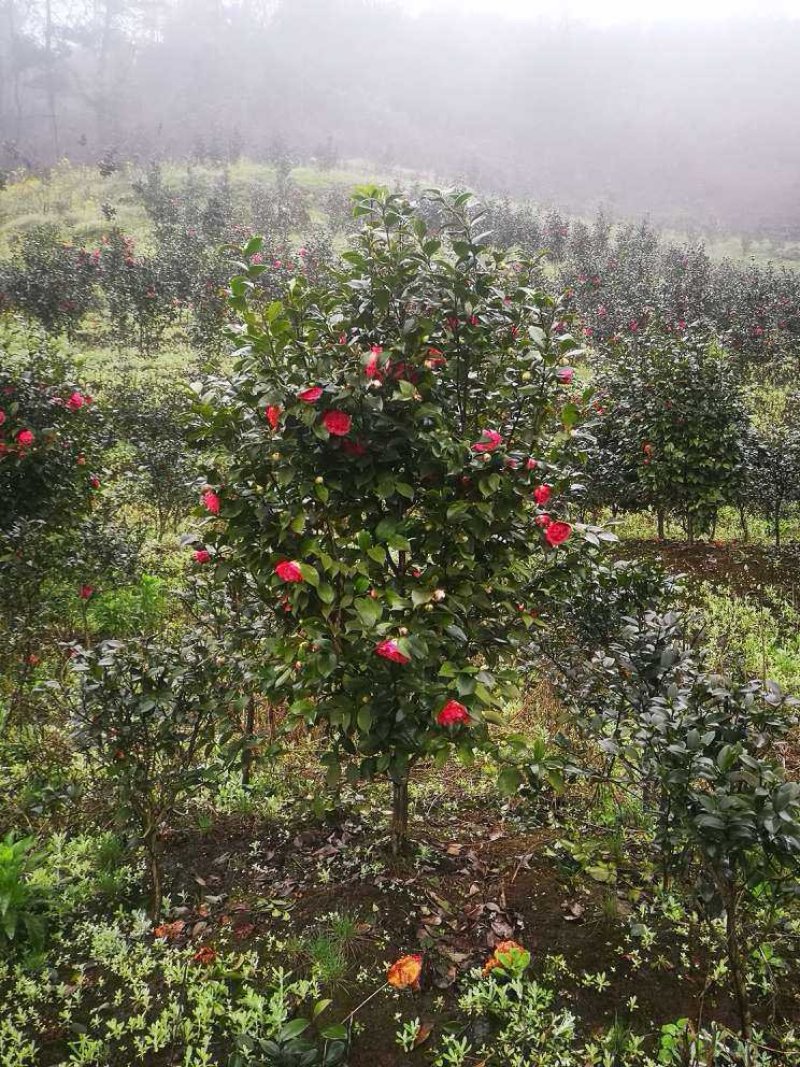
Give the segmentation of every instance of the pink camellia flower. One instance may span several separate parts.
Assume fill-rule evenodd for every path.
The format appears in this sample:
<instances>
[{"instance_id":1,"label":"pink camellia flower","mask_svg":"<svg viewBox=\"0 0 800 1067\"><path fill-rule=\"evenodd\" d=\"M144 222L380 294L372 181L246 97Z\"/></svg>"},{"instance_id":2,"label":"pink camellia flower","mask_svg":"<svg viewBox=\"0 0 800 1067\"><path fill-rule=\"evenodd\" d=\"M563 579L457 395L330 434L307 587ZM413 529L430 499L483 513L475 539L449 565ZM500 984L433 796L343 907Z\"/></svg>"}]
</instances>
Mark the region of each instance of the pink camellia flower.
<instances>
[{"instance_id":1,"label":"pink camellia flower","mask_svg":"<svg viewBox=\"0 0 800 1067\"><path fill-rule=\"evenodd\" d=\"M21 447L28 447L34 442L34 436L33 432L27 429L20 430L15 438Z\"/></svg>"},{"instance_id":2,"label":"pink camellia flower","mask_svg":"<svg viewBox=\"0 0 800 1067\"><path fill-rule=\"evenodd\" d=\"M634 333L638 332L639 328L639 324L637 320L631 320L628 325L630 332Z\"/></svg>"},{"instance_id":3,"label":"pink camellia flower","mask_svg":"<svg viewBox=\"0 0 800 1067\"><path fill-rule=\"evenodd\" d=\"M87 584L80 585L78 596L79 595L80 599L87 601L94 595L94 591L93 587Z\"/></svg>"},{"instance_id":4,"label":"pink camellia flower","mask_svg":"<svg viewBox=\"0 0 800 1067\"><path fill-rule=\"evenodd\" d=\"M536 525L542 528L546 528L553 522L549 514L543 513L545 514L538 515L535 520Z\"/></svg>"},{"instance_id":5,"label":"pink camellia flower","mask_svg":"<svg viewBox=\"0 0 800 1067\"><path fill-rule=\"evenodd\" d=\"M592 337L594 332L592 327L586 326L583 329L583 335L588 338Z\"/></svg>"},{"instance_id":6,"label":"pink camellia flower","mask_svg":"<svg viewBox=\"0 0 800 1067\"><path fill-rule=\"evenodd\" d=\"M553 522L546 527L544 535L547 542L551 547L556 547L562 544L571 536L573 528L570 524L558 521L559 522Z\"/></svg>"},{"instance_id":7,"label":"pink camellia flower","mask_svg":"<svg viewBox=\"0 0 800 1067\"><path fill-rule=\"evenodd\" d=\"M317 385L306 389L298 393L298 398L305 403L312 404L316 402L323 394L323 389Z\"/></svg>"},{"instance_id":8,"label":"pink camellia flower","mask_svg":"<svg viewBox=\"0 0 800 1067\"><path fill-rule=\"evenodd\" d=\"M252 265L260 265L264 263L264 258L262 253L256 252L250 257Z\"/></svg>"},{"instance_id":9,"label":"pink camellia flower","mask_svg":"<svg viewBox=\"0 0 800 1067\"><path fill-rule=\"evenodd\" d=\"M79 391L74 391L65 404L70 411L76 411L82 408L87 401L85 397Z\"/></svg>"},{"instance_id":10,"label":"pink camellia flower","mask_svg":"<svg viewBox=\"0 0 800 1067\"><path fill-rule=\"evenodd\" d=\"M570 367L563 367L556 370L556 375L559 382L567 385L571 384L574 378L574 369Z\"/></svg>"},{"instance_id":11,"label":"pink camellia flower","mask_svg":"<svg viewBox=\"0 0 800 1067\"><path fill-rule=\"evenodd\" d=\"M492 452L498 448L502 443L502 436L497 431L485 429L482 433L481 439L472 446L473 451L479 453L485 453Z\"/></svg>"},{"instance_id":12,"label":"pink camellia flower","mask_svg":"<svg viewBox=\"0 0 800 1067\"><path fill-rule=\"evenodd\" d=\"M385 640L376 645L374 650L377 655L392 662L399 664L404 665L410 662L410 658L401 652L396 642L392 640Z\"/></svg>"},{"instance_id":13,"label":"pink camellia flower","mask_svg":"<svg viewBox=\"0 0 800 1067\"><path fill-rule=\"evenodd\" d=\"M273 431L277 429L280 423L282 412L282 407L275 405L267 406L265 416Z\"/></svg>"},{"instance_id":14,"label":"pink camellia flower","mask_svg":"<svg viewBox=\"0 0 800 1067\"><path fill-rule=\"evenodd\" d=\"M538 505L543 506L547 504L551 497L552 493L552 487L548 484L543 484L535 488L533 495L535 501Z\"/></svg>"},{"instance_id":15,"label":"pink camellia flower","mask_svg":"<svg viewBox=\"0 0 800 1067\"><path fill-rule=\"evenodd\" d=\"M454 699L449 699L439 712L437 716L437 723L444 728L461 724L466 724L470 722L469 712L465 706Z\"/></svg>"},{"instance_id":16,"label":"pink camellia flower","mask_svg":"<svg viewBox=\"0 0 800 1067\"><path fill-rule=\"evenodd\" d=\"M352 423L351 416L340 410L333 409L325 412L322 418L322 423L331 435L336 436L346 436L350 431Z\"/></svg>"},{"instance_id":17,"label":"pink camellia flower","mask_svg":"<svg viewBox=\"0 0 800 1067\"><path fill-rule=\"evenodd\" d=\"M280 579L286 582L292 583L296 583L304 581L302 573L299 564L295 561L290 561L286 560L276 564L274 570Z\"/></svg>"},{"instance_id":18,"label":"pink camellia flower","mask_svg":"<svg viewBox=\"0 0 800 1067\"><path fill-rule=\"evenodd\" d=\"M220 511L220 498L213 490L209 489L204 492L201 497L202 504L208 512L214 515L218 515Z\"/></svg>"},{"instance_id":19,"label":"pink camellia flower","mask_svg":"<svg viewBox=\"0 0 800 1067\"><path fill-rule=\"evenodd\" d=\"M531 457L526 461L526 469L530 471L536 468L538 464L535 458Z\"/></svg>"},{"instance_id":20,"label":"pink camellia flower","mask_svg":"<svg viewBox=\"0 0 800 1067\"><path fill-rule=\"evenodd\" d=\"M382 376L380 366L380 357L383 351L382 347L374 344L371 349L371 354L365 366L364 372L367 378L381 381Z\"/></svg>"},{"instance_id":21,"label":"pink camellia flower","mask_svg":"<svg viewBox=\"0 0 800 1067\"><path fill-rule=\"evenodd\" d=\"M342 333L339 337L338 341L339 345L346 345L347 341L347 337L345 333Z\"/></svg>"},{"instance_id":22,"label":"pink camellia flower","mask_svg":"<svg viewBox=\"0 0 800 1067\"><path fill-rule=\"evenodd\" d=\"M205 548L195 550L194 554L193 554L195 562L201 565L209 563L211 559L211 553Z\"/></svg>"}]
</instances>

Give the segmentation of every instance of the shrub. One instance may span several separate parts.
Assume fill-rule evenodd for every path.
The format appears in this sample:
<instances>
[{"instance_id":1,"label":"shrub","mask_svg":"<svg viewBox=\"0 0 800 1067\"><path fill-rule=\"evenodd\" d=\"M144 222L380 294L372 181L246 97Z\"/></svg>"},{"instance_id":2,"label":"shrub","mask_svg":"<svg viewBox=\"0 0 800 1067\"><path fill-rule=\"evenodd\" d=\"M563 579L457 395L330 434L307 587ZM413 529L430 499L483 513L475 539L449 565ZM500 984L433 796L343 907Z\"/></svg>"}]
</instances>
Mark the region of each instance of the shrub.
<instances>
[{"instance_id":1,"label":"shrub","mask_svg":"<svg viewBox=\"0 0 800 1067\"><path fill-rule=\"evenodd\" d=\"M610 760L608 773L638 783L645 808L653 817L660 864L666 874L695 872L698 899L711 915L725 914L727 955L745 1037L750 1033L750 1011L746 988L747 926L745 916L767 900L793 893L800 842L800 784L784 780L772 750L796 722L793 705L774 685L755 682L735 685L705 671L703 658L684 637L684 623L675 615L650 613L626 626L620 638L594 657L575 700L581 723L598 738Z\"/></svg>"},{"instance_id":2,"label":"shrub","mask_svg":"<svg viewBox=\"0 0 800 1067\"><path fill-rule=\"evenodd\" d=\"M162 833L175 817L177 803L195 793L223 763L225 734L217 710L226 703L225 665L218 661L214 643L191 632L173 645L151 638L104 642L95 649L75 648L72 662L80 680L79 692L73 706L77 746L104 773L114 787L117 814L122 824L134 827L147 856L152 918L159 917L163 892Z\"/></svg>"},{"instance_id":3,"label":"shrub","mask_svg":"<svg viewBox=\"0 0 800 1067\"><path fill-rule=\"evenodd\" d=\"M220 467L202 500L211 515L204 534L224 566L248 573L281 631L273 644L277 691L293 696L292 715L326 725L332 746L325 760L332 780L349 759L351 777L388 774L394 789L393 846L398 851L405 843L409 772L425 754L443 760L452 745L467 759L517 682L513 656L527 642L538 592L557 555L570 562L583 554L566 520L571 482L558 463L569 434L558 425L564 409L562 362L576 342L553 332L562 311L557 300L526 284L526 275L485 247L468 194L429 197L443 224L432 231L407 200L373 188L356 201L363 229L328 286L315 289L300 277L290 284L286 301L261 307L250 299L263 267L251 262L260 242L248 244L232 286L232 304L243 320L233 381L211 381L201 392L199 408L210 444L220 453Z\"/></svg>"},{"instance_id":4,"label":"shrub","mask_svg":"<svg viewBox=\"0 0 800 1067\"><path fill-rule=\"evenodd\" d=\"M611 490L621 481L625 488L621 506L632 503L652 508L658 513L661 537L665 512L680 517L690 542L700 533L711 531L718 507L737 500L742 474L747 423L739 387L726 356L703 329L691 330L677 334L655 321L641 331L620 340L601 367L598 378L606 452L615 456L619 474L617 481L610 479Z\"/></svg>"}]
</instances>

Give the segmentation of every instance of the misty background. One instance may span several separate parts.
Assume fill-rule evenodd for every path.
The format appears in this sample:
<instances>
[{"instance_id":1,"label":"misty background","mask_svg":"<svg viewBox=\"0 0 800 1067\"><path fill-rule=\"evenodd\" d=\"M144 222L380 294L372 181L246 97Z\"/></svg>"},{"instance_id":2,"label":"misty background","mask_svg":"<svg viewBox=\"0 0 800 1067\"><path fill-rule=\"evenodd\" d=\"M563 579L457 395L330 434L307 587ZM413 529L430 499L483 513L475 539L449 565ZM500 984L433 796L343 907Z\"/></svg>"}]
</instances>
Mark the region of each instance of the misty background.
<instances>
[{"instance_id":1,"label":"misty background","mask_svg":"<svg viewBox=\"0 0 800 1067\"><path fill-rule=\"evenodd\" d=\"M405 5L365 0L0 0L0 168L10 170L45 167L64 157L80 162L193 158L206 160L314 158L328 165L355 158L404 168L498 193L551 202L570 212L589 212L601 203L622 215L642 215L673 226L710 226L792 240L800 233L800 20L777 12L719 20L579 21L553 8L554 17L511 18L539 7L509 1L506 18L477 6L462 12L451 4L411 0Z\"/></svg>"}]
</instances>

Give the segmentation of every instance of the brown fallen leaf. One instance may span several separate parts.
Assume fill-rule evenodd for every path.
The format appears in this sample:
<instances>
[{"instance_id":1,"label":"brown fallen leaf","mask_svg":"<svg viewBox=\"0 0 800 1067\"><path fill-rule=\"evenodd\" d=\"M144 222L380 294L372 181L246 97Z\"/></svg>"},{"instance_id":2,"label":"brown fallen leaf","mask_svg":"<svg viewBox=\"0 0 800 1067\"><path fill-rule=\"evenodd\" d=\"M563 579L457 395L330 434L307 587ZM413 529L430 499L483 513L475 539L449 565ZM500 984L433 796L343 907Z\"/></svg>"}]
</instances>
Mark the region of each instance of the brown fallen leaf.
<instances>
[{"instance_id":1,"label":"brown fallen leaf","mask_svg":"<svg viewBox=\"0 0 800 1067\"><path fill-rule=\"evenodd\" d=\"M434 1023L423 1023L418 1027L414 1042L414 1046L415 1048L420 1046L427 1041L434 1028Z\"/></svg>"},{"instance_id":2,"label":"brown fallen leaf","mask_svg":"<svg viewBox=\"0 0 800 1067\"><path fill-rule=\"evenodd\" d=\"M185 928L186 924L184 921L179 919L174 922L161 924L155 928L153 932L155 937L161 939L168 941L174 941L179 937Z\"/></svg>"}]
</instances>

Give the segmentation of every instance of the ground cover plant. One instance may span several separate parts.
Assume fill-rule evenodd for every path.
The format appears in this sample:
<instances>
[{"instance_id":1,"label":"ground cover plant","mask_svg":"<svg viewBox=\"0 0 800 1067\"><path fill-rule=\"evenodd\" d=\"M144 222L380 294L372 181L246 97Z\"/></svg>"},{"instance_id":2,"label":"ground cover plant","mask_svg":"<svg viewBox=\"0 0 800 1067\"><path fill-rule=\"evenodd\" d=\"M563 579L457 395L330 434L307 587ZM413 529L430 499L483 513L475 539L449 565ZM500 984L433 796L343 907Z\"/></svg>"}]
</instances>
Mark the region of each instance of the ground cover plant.
<instances>
[{"instance_id":1,"label":"ground cover plant","mask_svg":"<svg viewBox=\"0 0 800 1067\"><path fill-rule=\"evenodd\" d=\"M119 196L84 246L64 232L22 231L3 268L18 287L0 322L0 1065L377 1065L610 1067L788 1065L800 1057L798 706L800 692L794 348L792 277L678 250L648 228L585 223L459 192L363 186L348 200L339 179L277 165L246 174L153 167L130 179L114 170L98 179ZM83 295L59 310L60 270Z\"/></svg>"}]
</instances>

